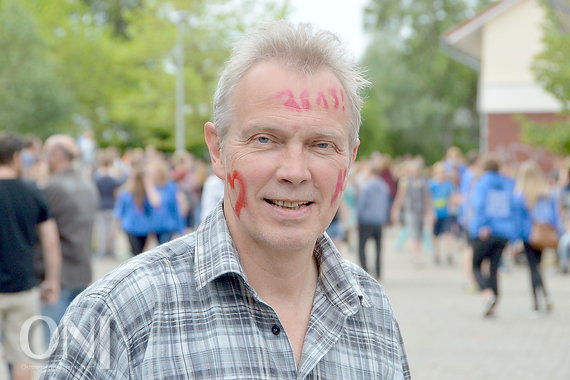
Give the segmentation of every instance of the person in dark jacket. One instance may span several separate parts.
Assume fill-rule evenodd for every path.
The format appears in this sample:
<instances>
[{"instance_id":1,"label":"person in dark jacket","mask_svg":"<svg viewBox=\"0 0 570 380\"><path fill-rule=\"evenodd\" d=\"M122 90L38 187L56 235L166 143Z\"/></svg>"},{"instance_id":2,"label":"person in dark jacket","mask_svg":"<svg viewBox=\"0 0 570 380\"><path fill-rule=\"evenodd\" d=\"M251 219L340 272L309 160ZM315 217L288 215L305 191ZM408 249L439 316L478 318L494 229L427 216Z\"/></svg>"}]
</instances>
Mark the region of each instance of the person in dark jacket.
<instances>
[{"instance_id":1,"label":"person in dark jacket","mask_svg":"<svg viewBox=\"0 0 570 380\"><path fill-rule=\"evenodd\" d=\"M357 202L358 235L359 237L359 255L360 263L363 269L367 270L365 249L366 243L372 237L375 242L376 261L375 272L371 274L379 279L381 275L382 228L389 220L390 206L390 194L388 185L379 177L380 167L371 165L371 162L364 162L363 177Z\"/></svg>"},{"instance_id":2,"label":"person in dark jacket","mask_svg":"<svg viewBox=\"0 0 570 380\"><path fill-rule=\"evenodd\" d=\"M517 236L513 193L514 181L499 173L500 165L498 159L492 156L487 156L484 161L484 173L474 186L471 200L473 213L469 226L469 232L473 246L473 273L479 287L482 291L485 303L483 317L494 317L499 294L498 285L498 270L503 250L508 242L514 240ZM489 261L489 273L484 275L480 269L484 261Z\"/></svg>"}]
</instances>

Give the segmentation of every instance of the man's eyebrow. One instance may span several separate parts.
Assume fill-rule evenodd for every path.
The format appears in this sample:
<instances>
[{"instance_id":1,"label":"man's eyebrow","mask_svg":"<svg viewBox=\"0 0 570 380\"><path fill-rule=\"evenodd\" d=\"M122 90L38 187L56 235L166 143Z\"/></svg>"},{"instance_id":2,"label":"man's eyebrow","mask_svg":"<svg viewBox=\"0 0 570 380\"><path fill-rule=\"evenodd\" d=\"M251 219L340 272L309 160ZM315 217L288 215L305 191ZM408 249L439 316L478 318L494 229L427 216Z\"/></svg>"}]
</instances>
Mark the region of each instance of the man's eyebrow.
<instances>
[{"instance_id":1,"label":"man's eyebrow","mask_svg":"<svg viewBox=\"0 0 570 380\"><path fill-rule=\"evenodd\" d=\"M275 134L279 133L283 133L283 129L268 125L257 124L254 124L247 126L243 129L241 134L244 136L247 136L258 133L271 133Z\"/></svg>"},{"instance_id":2,"label":"man's eyebrow","mask_svg":"<svg viewBox=\"0 0 570 380\"><path fill-rule=\"evenodd\" d=\"M247 137L259 133L265 133L278 135L282 135L288 133L286 128L277 127L269 125L253 124L244 128L241 135ZM336 141L341 139L344 137L335 131L315 131L307 135L307 138L314 140L322 139L327 140L332 140Z\"/></svg>"},{"instance_id":3,"label":"man's eyebrow","mask_svg":"<svg viewBox=\"0 0 570 380\"><path fill-rule=\"evenodd\" d=\"M320 139L331 140L342 139L342 135L338 133L334 132L325 132L319 131L310 135L314 139Z\"/></svg>"}]
</instances>

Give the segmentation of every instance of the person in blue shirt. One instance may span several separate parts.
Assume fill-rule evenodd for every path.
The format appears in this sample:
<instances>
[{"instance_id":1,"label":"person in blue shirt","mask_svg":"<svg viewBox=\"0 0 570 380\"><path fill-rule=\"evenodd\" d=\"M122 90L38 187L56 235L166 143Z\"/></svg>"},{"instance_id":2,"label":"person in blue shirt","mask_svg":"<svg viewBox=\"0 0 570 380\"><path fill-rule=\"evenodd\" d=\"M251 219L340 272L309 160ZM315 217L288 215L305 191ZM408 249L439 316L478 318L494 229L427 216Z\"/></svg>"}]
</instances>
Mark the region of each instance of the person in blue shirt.
<instances>
[{"instance_id":1,"label":"person in blue shirt","mask_svg":"<svg viewBox=\"0 0 570 380\"><path fill-rule=\"evenodd\" d=\"M483 317L494 317L499 294L498 287L498 268L501 260L502 252L508 242L516 239L517 235L513 191L515 182L499 173L500 165L498 159L490 155L484 158L484 172L473 188L471 204L473 214L469 224L469 232L473 246L473 273L478 285L482 292L485 303ZM489 274L482 274L481 267L484 261L489 261Z\"/></svg>"},{"instance_id":2,"label":"person in blue shirt","mask_svg":"<svg viewBox=\"0 0 570 380\"><path fill-rule=\"evenodd\" d=\"M538 314L552 311L553 304L546 290L541 272L541 262L543 250L532 246L530 239L533 228L533 223L546 223L554 227L560 236L563 230L556 199L547 183L545 175L535 163L528 161L521 164L517 177L517 183L515 193L515 201L519 230L519 238L524 242L524 251L529 267L532 287L533 305L533 313Z\"/></svg>"},{"instance_id":3,"label":"person in blue shirt","mask_svg":"<svg viewBox=\"0 0 570 380\"><path fill-rule=\"evenodd\" d=\"M185 227L184 218L186 203L184 199L184 195L170 175L167 163L162 157L153 157L146 165L146 173L149 178L150 184L155 189L159 196L159 200L156 205L152 208L151 219L151 230L157 237L158 244L162 244L171 240L174 234L183 232Z\"/></svg>"},{"instance_id":4,"label":"person in blue shirt","mask_svg":"<svg viewBox=\"0 0 570 380\"><path fill-rule=\"evenodd\" d=\"M151 216L153 212L153 208L160 204L160 196L155 188L150 182L140 164L136 164L131 173L125 185L120 191L115 204L114 212L115 218L119 220L120 225L127 235L130 245L132 255L139 255L144 249L148 236L152 231Z\"/></svg>"},{"instance_id":5,"label":"person in blue shirt","mask_svg":"<svg viewBox=\"0 0 570 380\"><path fill-rule=\"evenodd\" d=\"M357 213L359 245L359 257L362 268L369 271L375 278L380 279L381 275L382 231L383 225L388 224L390 209L390 196L389 187L379 175L381 168L371 162L363 162L363 179L357 201ZM376 262L374 271L368 269L366 263L366 244L369 239L373 239L375 243Z\"/></svg>"},{"instance_id":6,"label":"person in blue shirt","mask_svg":"<svg viewBox=\"0 0 570 380\"><path fill-rule=\"evenodd\" d=\"M570 267L570 157L568 157L562 165L559 172L559 181L558 202L560 206L561 218L564 231L560 239L557 251L559 258L560 269L563 274L568 274Z\"/></svg>"},{"instance_id":7,"label":"person in blue shirt","mask_svg":"<svg viewBox=\"0 0 570 380\"><path fill-rule=\"evenodd\" d=\"M450 214L451 200L454 190L453 183L448 179L443 162L436 162L432 167L432 177L429 181L429 186L433 207L435 219L433 226L434 246L434 259L436 264L440 263L442 251L445 251L448 263L451 265L453 263L452 252L450 246L451 218Z\"/></svg>"}]
</instances>

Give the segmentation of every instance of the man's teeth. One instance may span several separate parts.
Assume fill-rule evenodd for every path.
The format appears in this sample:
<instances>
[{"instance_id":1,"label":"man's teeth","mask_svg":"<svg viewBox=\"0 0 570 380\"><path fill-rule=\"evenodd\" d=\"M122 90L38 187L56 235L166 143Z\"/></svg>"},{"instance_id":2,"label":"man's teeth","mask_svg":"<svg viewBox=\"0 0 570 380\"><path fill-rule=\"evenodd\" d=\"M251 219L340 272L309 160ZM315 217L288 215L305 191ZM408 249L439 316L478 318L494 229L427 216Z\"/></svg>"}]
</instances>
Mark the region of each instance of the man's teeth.
<instances>
[{"instance_id":1,"label":"man's teeth","mask_svg":"<svg viewBox=\"0 0 570 380\"><path fill-rule=\"evenodd\" d=\"M275 205L282 207L289 208L298 208L300 207L308 204L308 202L294 202L275 200L270 201Z\"/></svg>"}]
</instances>

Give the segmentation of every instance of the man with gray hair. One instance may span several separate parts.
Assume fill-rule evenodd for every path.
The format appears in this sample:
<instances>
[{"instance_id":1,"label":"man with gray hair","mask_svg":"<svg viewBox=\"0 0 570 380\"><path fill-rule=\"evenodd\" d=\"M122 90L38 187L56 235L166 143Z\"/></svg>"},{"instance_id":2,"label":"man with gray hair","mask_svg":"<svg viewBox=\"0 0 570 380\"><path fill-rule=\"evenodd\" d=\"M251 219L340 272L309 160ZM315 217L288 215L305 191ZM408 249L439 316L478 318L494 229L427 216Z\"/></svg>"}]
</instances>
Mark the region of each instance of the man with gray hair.
<instances>
[{"instance_id":1,"label":"man with gray hair","mask_svg":"<svg viewBox=\"0 0 570 380\"><path fill-rule=\"evenodd\" d=\"M195 232L141 254L88 289L70 307L52 343L53 352L43 373L43 378L58 379L70 376L103 379L131 378L144 379L340 379L410 379L409 368L399 329L387 297L378 283L358 266L343 259L325 232L339 206L349 170L356 157L362 100L360 93L367 83L334 35L305 24L295 25L282 21L265 24L238 42L223 72L214 98L214 122L206 123L204 130L214 173L225 181L224 198ZM76 339L65 332L71 328L84 333L104 331L106 346L96 340Z\"/></svg>"},{"instance_id":2,"label":"man with gray hair","mask_svg":"<svg viewBox=\"0 0 570 380\"><path fill-rule=\"evenodd\" d=\"M99 202L98 192L93 181L85 178L73 166L80 153L75 141L71 136L63 134L57 134L48 138L44 145L44 154L50 175L43 189L51 213L57 224L62 252L61 291L59 301L54 304L42 304L42 314L58 323L73 299L91 283L92 279L91 257L93 252L91 248L93 225Z\"/></svg>"}]
</instances>

